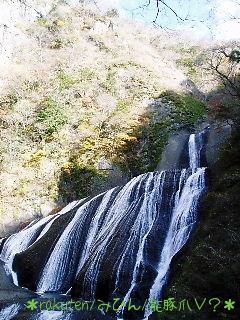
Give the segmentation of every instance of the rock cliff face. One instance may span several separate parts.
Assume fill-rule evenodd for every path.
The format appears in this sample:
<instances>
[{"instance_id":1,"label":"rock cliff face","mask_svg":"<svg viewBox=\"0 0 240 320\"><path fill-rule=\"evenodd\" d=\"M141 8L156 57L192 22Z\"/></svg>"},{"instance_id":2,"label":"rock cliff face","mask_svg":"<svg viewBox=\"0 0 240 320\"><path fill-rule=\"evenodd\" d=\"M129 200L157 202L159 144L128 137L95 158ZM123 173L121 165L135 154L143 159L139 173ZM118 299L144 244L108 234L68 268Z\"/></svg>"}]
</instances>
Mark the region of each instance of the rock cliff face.
<instances>
[{"instance_id":1,"label":"rock cliff face","mask_svg":"<svg viewBox=\"0 0 240 320\"><path fill-rule=\"evenodd\" d=\"M18 287L12 283L11 279L8 277L4 268L4 263L1 259L0 262L0 280L1 278L0 285L0 303L3 301L10 301L11 303L15 300L19 300L27 298L35 297L38 295L28 290Z\"/></svg>"},{"instance_id":2,"label":"rock cliff face","mask_svg":"<svg viewBox=\"0 0 240 320\"><path fill-rule=\"evenodd\" d=\"M230 124L226 124L216 123L217 124L210 125L209 130L206 147L206 159L207 163L210 168L213 168L215 164L219 161L221 153L221 151L228 141L229 142L231 136L232 130L232 128Z\"/></svg>"},{"instance_id":3,"label":"rock cliff face","mask_svg":"<svg viewBox=\"0 0 240 320\"><path fill-rule=\"evenodd\" d=\"M162 155L162 159L157 168L158 171L165 170L169 170L174 169L180 167L185 164L184 163L182 163L186 161L182 160L181 155L184 153L185 147L188 142L189 132L185 131L182 131L177 134L171 136L165 149Z\"/></svg>"},{"instance_id":4,"label":"rock cliff face","mask_svg":"<svg viewBox=\"0 0 240 320\"><path fill-rule=\"evenodd\" d=\"M232 128L230 124L217 122L212 124L208 123L204 123L198 126L196 130L200 129L205 131L203 138L205 141L204 147L205 161L204 165L211 169L216 163L219 159L221 152L221 150L224 146L229 140L231 136ZM172 136L171 136L165 149L162 155L162 158L157 168L159 171L180 168L186 166L187 156L188 155L184 155L188 141L189 131L182 131Z\"/></svg>"}]
</instances>

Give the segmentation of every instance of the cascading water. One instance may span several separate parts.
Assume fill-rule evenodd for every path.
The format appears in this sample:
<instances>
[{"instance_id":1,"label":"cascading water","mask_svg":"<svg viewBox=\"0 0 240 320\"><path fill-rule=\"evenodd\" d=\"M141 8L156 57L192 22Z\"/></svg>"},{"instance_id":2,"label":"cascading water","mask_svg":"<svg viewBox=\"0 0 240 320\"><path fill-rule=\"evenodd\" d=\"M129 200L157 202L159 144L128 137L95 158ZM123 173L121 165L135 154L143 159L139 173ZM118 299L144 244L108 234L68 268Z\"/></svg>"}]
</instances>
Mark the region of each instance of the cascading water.
<instances>
[{"instance_id":1,"label":"cascading water","mask_svg":"<svg viewBox=\"0 0 240 320\"><path fill-rule=\"evenodd\" d=\"M197 212L196 208L201 194L205 187L205 181L204 176L205 170L204 168L200 168L187 179L182 191L181 197L177 196L171 222L161 255L160 261L157 268L158 270L158 274L150 290L149 300L155 300L159 301L161 298L163 288L166 282L172 258L174 257L185 244L189 237L197 218ZM147 308L144 316L149 316L152 311Z\"/></svg>"},{"instance_id":2,"label":"cascading water","mask_svg":"<svg viewBox=\"0 0 240 320\"><path fill-rule=\"evenodd\" d=\"M188 146L189 158L189 168L177 170L147 173L133 179L123 187L114 188L89 200L85 199L71 204L57 214L43 219L7 239L3 246L0 258L5 261L7 271L12 273L15 283L38 292L45 292L68 293L75 297L80 297L86 300L100 299L104 301L111 301L114 297L118 297L126 304L132 299L137 299L139 303L147 300L158 299L162 296L169 272L172 259L186 243L189 238L197 220L197 211L199 200L205 189L205 168L201 168L201 152L203 145L202 134L189 136ZM147 319L151 313L150 306L146 303L145 310L141 310L141 317ZM118 318L127 319L132 319L124 308L116 314ZM72 319L68 313L67 319Z\"/></svg>"},{"instance_id":3,"label":"cascading water","mask_svg":"<svg viewBox=\"0 0 240 320\"><path fill-rule=\"evenodd\" d=\"M189 138L188 146L189 152L189 167L193 169L200 167L201 163L201 153L203 145L203 136L204 132L200 132L198 135L194 134L191 134Z\"/></svg>"},{"instance_id":4,"label":"cascading water","mask_svg":"<svg viewBox=\"0 0 240 320\"><path fill-rule=\"evenodd\" d=\"M4 245L0 256L2 260L6 263L5 268L8 274L12 273L13 281L17 286L18 283L17 278L15 274L12 269L12 262L15 255L16 254L23 251L31 246L34 242L38 240L47 232L54 221L62 214L67 212L76 205L77 201L74 201L67 206L54 216L49 216L42 219L36 223L31 224L18 233L11 236L7 239Z\"/></svg>"}]
</instances>

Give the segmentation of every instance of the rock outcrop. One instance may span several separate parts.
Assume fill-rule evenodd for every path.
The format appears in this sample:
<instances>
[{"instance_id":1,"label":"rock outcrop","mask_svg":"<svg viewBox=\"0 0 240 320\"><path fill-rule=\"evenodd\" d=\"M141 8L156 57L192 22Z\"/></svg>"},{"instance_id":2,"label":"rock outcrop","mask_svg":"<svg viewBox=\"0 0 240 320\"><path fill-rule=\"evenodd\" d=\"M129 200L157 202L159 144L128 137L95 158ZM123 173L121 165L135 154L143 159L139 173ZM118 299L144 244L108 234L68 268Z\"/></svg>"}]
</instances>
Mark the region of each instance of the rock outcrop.
<instances>
[{"instance_id":1,"label":"rock outcrop","mask_svg":"<svg viewBox=\"0 0 240 320\"><path fill-rule=\"evenodd\" d=\"M203 164L211 169L214 165L219 159L222 147L227 143L231 136L232 129L231 124L225 122L223 123L218 122L214 123L203 123L199 125L196 129L196 131L204 130L203 138L205 141L204 146L205 144L204 150L202 150L203 155L202 156L204 159ZM170 170L184 167L188 160L187 156L189 155L185 154L187 149L186 146L189 134L191 134L186 130L184 130L172 136L171 136L165 149L162 155L162 158L157 168L158 171L165 170Z\"/></svg>"}]
</instances>

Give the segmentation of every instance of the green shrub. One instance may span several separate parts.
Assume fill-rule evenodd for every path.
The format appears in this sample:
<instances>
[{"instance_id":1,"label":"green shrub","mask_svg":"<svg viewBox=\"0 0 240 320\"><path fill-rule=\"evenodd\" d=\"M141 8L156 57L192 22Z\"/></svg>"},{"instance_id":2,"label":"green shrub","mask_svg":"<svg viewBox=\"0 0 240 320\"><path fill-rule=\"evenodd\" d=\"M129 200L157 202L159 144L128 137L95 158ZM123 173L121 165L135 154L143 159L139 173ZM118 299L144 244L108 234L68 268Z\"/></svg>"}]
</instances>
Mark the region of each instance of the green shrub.
<instances>
[{"instance_id":1,"label":"green shrub","mask_svg":"<svg viewBox=\"0 0 240 320\"><path fill-rule=\"evenodd\" d=\"M167 142L169 137L169 132L167 126L164 122L160 122L154 123L152 120L147 126L143 126L140 132L141 134L141 140L146 143L142 143L141 153L139 153L136 161L135 166L140 169L139 173L143 173L156 170L156 168L161 158L162 153Z\"/></svg>"},{"instance_id":2,"label":"green shrub","mask_svg":"<svg viewBox=\"0 0 240 320\"><path fill-rule=\"evenodd\" d=\"M188 48L182 47L178 50L181 54L182 53L188 54L195 55L200 51L200 47L196 46L192 46L190 47L186 47Z\"/></svg>"},{"instance_id":3,"label":"green shrub","mask_svg":"<svg viewBox=\"0 0 240 320\"><path fill-rule=\"evenodd\" d=\"M77 80L71 76L67 74L63 71L60 71L57 76L57 78L59 82L59 87L61 91L67 89L68 89L72 86L77 82Z\"/></svg>"},{"instance_id":4,"label":"green shrub","mask_svg":"<svg viewBox=\"0 0 240 320\"><path fill-rule=\"evenodd\" d=\"M52 135L53 133L58 131L67 121L67 117L65 112L63 106L50 97L49 97L42 103L41 108L37 115L37 122L42 124L44 125L45 133L48 136Z\"/></svg>"},{"instance_id":5,"label":"green shrub","mask_svg":"<svg viewBox=\"0 0 240 320\"><path fill-rule=\"evenodd\" d=\"M171 103L173 106L171 114L172 118L172 123L178 123L187 126L192 126L207 113L207 108L205 104L194 96L187 94L180 94L173 91L167 90L162 93L159 97L164 102Z\"/></svg>"},{"instance_id":6,"label":"green shrub","mask_svg":"<svg viewBox=\"0 0 240 320\"><path fill-rule=\"evenodd\" d=\"M195 61L195 60L191 58L180 58L182 59L178 59L176 63L177 63L178 66L182 66L188 69L187 70L188 75L193 76L194 76L198 73L197 72Z\"/></svg>"},{"instance_id":7,"label":"green shrub","mask_svg":"<svg viewBox=\"0 0 240 320\"><path fill-rule=\"evenodd\" d=\"M75 84L78 83L86 83L94 79L95 75L95 71L90 68L86 67L87 68L82 68L79 72L79 73L74 76L68 74L64 71L62 70L58 73L57 78L57 79L59 83L59 87L60 91L62 91L71 87Z\"/></svg>"},{"instance_id":8,"label":"green shrub","mask_svg":"<svg viewBox=\"0 0 240 320\"><path fill-rule=\"evenodd\" d=\"M92 69L87 67L80 69L79 80L82 82L87 82L93 80L95 76L95 71Z\"/></svg>"},{"instance_id":9,"label":"green shrub","mask_svg":"<svg viewBox=\"0 0 240 320\"><path fill-rule=\"evenodd\" d=\"M105 82L102 83L103 88L107 90L109 92L113 94L117 93L116 92L116 71L112 70L110 67L108 70L107 76Z\"/></svg>"},{"instance_id":10,"label":"green shrub","mask_svg":"<svg viewBox=\"0 0 240 320\"><path fill-rule=\"evenodd\" d=\"M122 170L129 172L132 176L136 176L140 174L155 170L161 157L162 152L166 144L168 139L169 133L166 123L162 122L154 122L154 113L148 113L143 116L139 125L125 133L120 133L117 138L114 144L117 146L116 151L116 155L113 161L122 168Z\"/></svg>"},{"instance_id":11,"label":"green shrub","mask_svg":"<svg viewBox=\"0 0 240 320\"><path fill-rule=\"evenodd\" d=\"M98 170L92 165L85 165L79 161L76 157L72 157L68 163L62 168L62 170L58 186L59 194L61 198L68 202L74 200L83 198L89 196L91 196L101 190L101 188L105 181L106 175L102 171Z\"/></svg>"},{"instance_id":12,"label":"green shrub","mask_svg":"<svg viewBox=\"0 0 240 320\"><path fill-rule=\"evenodd\" d=\"M127 99L123 100L119 100L117 103L116 108L116 112L124 112L128 111L128 110L130 103Z\"/></svg>"}]
</instances>

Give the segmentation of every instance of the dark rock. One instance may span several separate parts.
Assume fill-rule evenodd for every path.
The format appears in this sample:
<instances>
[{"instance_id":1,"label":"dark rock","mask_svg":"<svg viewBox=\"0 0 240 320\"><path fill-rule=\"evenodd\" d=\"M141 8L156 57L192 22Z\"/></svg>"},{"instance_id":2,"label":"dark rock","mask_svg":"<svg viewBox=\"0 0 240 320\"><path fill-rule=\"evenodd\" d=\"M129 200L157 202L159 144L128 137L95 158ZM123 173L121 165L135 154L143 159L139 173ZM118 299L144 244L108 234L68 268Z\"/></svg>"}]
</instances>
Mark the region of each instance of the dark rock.
<instances>
[{"instance_id":1,"label":"dark rock","mask_svg":"<svg viewBox=\"0 0 240 320\"><path fill-rule=\"evenodd\" d=\"M182 157L183 154L186 149L186 144L188 140L189 136L189 132L185 131L182 131L176 135L174 135L170 138L168 143L162 155L162 157L161 161L157 167L158 172L159 171L166 170L170 170L184 167L188 167L188 161L186 157Z\"/></svg>"},{"instance_id":2,"label":"dark rock","mask_svg":"<svg viewBox=\"0 0 240 320\"><path fill-rule=\"evenodd\" d=\"M113 164L109 160L105 158L101 158L98 162L98 169L101 170L113 170Z\"/></svg>"},{"instance_id":3,"label":"dark rock","mask_svg":"<svg viewBox=\"0 0 240 320\"><path fill-rule=\"evenodd\" d=\"M202 166L206 166L212 168L219 159L220 154L223 147L231 137L232 128L231 124L225 122L223 123L219 122L211 123L205 122L197 125L195 129L195 133L203 131L204 133L203 137L205 141L204 142L204 149L202 152L201 158L203 159ZM188 167L188 155L183 153L187 151L186 145L190 132L185 131L181 131L177 134L171 136L165 149L162 155L161 161L157 167L157 171L165 170L180 169L184 167Z\"/></svg>"},{"instance_id":4,"label":"dark rock","mask_svg":"<svg viewBox=\"0 0 240 320\"><path fill-rule=\"evenodd\" d=\"M26 298L37 297L38 295L24 288L19 287L13 284L11 280L7 275L4 268L4 263L1 259L0 262L0 280L1 278L0 285L0 301L13 301Z\"/></svg>"},{"instance_id":5,"label":"dark rock","mask_svg":"<svg viewBox=\"0 0 240 320\"><path fill-rule=\"evenodd\" d=\"M34 244L28 249L21 253L16 254L13 263L13 270L18 273L18 281L21 286L27 287L35 292L39 276L39 275L47 260L55 244L61 235L64 229L69 222L72 218L76 211L74 210L61 216L53 222L50 233L48 232L38 241ZM40 255L39 252L45 253Z\"/></svg>"},{"instance_id":6,"label":"dark rock","mask_svg":"<svg viewBox=\"0 0 240 320\"><path fill-rule=\"evenodd\" d=\"M226 144L230 137L231 136L232 128L230 124L223 123L223 124L219 123L210 126L209 131L208 140L206 144L206 158L208 166L211 167L219 160L220 153L222 148Z\"/></svg>"}]
</instances>

